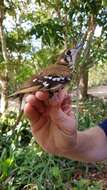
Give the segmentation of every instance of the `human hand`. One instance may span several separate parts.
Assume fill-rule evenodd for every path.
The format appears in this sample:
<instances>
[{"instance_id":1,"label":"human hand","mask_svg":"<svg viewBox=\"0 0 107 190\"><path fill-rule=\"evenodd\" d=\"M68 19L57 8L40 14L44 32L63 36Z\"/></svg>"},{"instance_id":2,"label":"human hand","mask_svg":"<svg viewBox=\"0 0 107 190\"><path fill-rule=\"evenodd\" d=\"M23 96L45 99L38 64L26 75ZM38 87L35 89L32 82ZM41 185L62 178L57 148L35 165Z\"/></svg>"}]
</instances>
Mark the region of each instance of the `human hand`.
<instances>
[{"instance_id":1,"label":"human hand","mask_svg":"<svg viewBox=\"0 0 107 190\"><path fill-rule=\"evenodd\" d=\"M53 97L49 99L49 96L47 92L38 92L34 95L29 95L26 99L26 104L24 108L24 112L26 116L30 121L31 125L32 133L36 140L38 144L40 144L44 150L50 153L58 155L66 156L66 154L73 149L76 143L77 132L76 131L76 122L74 114L72 111L71 106L71 99L69 95L68 95L66 91L63 90L58 93L55 93Z\"/></svg>"}]
</instances>

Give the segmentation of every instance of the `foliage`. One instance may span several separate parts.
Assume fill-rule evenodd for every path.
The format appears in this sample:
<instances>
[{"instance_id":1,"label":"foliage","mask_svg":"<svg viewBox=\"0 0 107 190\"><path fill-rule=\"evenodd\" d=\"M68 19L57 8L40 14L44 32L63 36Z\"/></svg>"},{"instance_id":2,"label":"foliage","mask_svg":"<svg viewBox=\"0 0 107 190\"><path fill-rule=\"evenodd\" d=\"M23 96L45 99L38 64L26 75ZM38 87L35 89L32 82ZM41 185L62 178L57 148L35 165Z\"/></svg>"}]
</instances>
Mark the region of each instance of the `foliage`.
<instances>
[{"instance_id":1,"label":"foliage","mask_svg":"<svg viewBox=\"0 0 107 190\"><path fill-rule=\"evenodd\" d=\"M106 39L107 17L106 5L105 0L94 0L86 1L82 0L70 1L57 0L53 1L48 0L48 1L43 0L33 1L7 0L5 1L3 0L4 4L3 6L4 10L3 25L4 38L5 50L6 55L8 55L8 62L4 60L2 48L2 44L0 44L0 76L4 74L8 69L9 87L10 92L15 91L15 89L33 73L36 73L42 67L44 67L48 64L52 63L55 58L55 54L60 50L66 48L70 46L74 46L78 43L82 41L83 37L87 31L88 33L92 32L92 39L88 41L88 45L86 45L87 41L85 38L85 44L83 52L82 57L83 60L80 61L80 65L84 63L84 71L86 68L88 69L94 65L100 63L100 62L105 64L106 57ZM96 27L100 27L101 33L98 37L94 33ZM88 46L89 47L89 50L87 51ZM49 58L52 57L52 59Z\"/></svg>"},{"instance_id":2,"label":"foliage","mask_svg":"<svg viewBox=\"0 0 107 190\"><path fill-rule=\"evenodd\" d=\"M53 1L49 0L33 0L31 1L27 0L23 1L17 0L4 0L4 10L5 14L3 19L3 30L5 37L7 55L9 59L8 63L4 60L1 43L0 44L0 76L7 68L9 75L9 86L10 92L14 91L16 87L20 86L20 84L32 74L36 73L40 69L51 63L55 62L56 58L60 51L69 46L75 46L83 37L86 31L93 28L92 37L87 46L85 40L85 46L81 57L80 64L84 63L84 69L90 69L90 84L93 85L99 84L103 80L101 79L106 69L106 60L107 56L106 49L107 44L106 38L107 32L107 5L106 0L74 0L70 1L56 0ZM101 166L97 165L89 165L62 158L55 157L46 153L37 145L32 137L28 122L24 120L20 122L17 128L13 130L12 127L14 125L16 117L15 113L9 113L9 115L3 116L0 119L0 189L7 190L49 190L60 190L60 189L64 190L73 188L73 190L87 189L88 190L103 190L102 181L97 182L97 179L90 179L88 174L94 171L96 172L104 170L104 165ZM107 109L107 105L102 102L95 100L96 101L89 100L84 102L80 102L79 109L80 112L79 117L79 122L80 130L84 130L86 128L92 127L103 118L106 117ZM100 35L96 36L94 32L96 27L100 27L101 31ZM96 68L98 68L98 77L96 77Z\"/></svg>"},{"instance_id":3,"label":"foliage","mask_svg":"<svg viewBox=\"0 0 107 190\"><path fill-rule=\"evenodd\" d=\"M74 182L75 186L74 190L83 190L81 189L88 190L101 190L103 187L102 183L100 182L102 181L96 182L94 181L90 183L90 181L86 179L80 179L80 181L76 181Z\"/></svg>"},{"instance_id":4,"label":"foliage","mask_svg":"<svg viewBox=\"0 0 107 190\"><path fill-rule=\"evenodd\" d=\"M4 29L6 40L7 48L7 52L9 56L10 62L15 60L17 60L14 68L14 63L12 69L16 71L11 74L16 75L20 72L17 72L20 66L23 62L23 69L26 68L26 64L32 67L33 66L32 61L36 61L38 67L38 65L36 53L38 49L36 45L39 41L36 39L41 39L41 43L39 48L44 52L44 48L50 47L50 51L57 48L63 48L66 46L80 42L89 25L89 18L92 14L95 18L95 25L102 27L102 34L98 37L94 36L90 47L91 49L90 54L92 62L92 65L101 60L105 61L106 57L106 53L105 49L106 45L106 34L107 20L105 1L100 0L96 1L91 0L89 1L62 1L64 0L56 1L49 1L51 0L45 1L44 0L38 1L26 1L12 0L10 1L4 1L5 11L4 25ZM6 69L2 66L5 65L2 54L0 54L1 66L1 70ZM12 24L9 29L7 22L9 22L9 18ZM10 70L9 67L10 63L8 65L8 70Z\"/></svg>"},{"instance_id":5,"label":"foliage","mask_svg":"<svg viewBox=\"0 0 107 190\"><path fill-rule=\"evenodd\" d=\"M89 71L89 87L101 85L102 83L102 85L106 85L107 83L107 74L106 76L107 70L107 61L104 65L104 63L99 63L98 65L94 65Z\"/></svg>"},{"instance_id":6,"label":"foliage","mask_svg":"<svg viewBox=\"0 0 107 190\"><path fill-rule=\"evenodd\" d=\"M103 172L105 165L101 165L93 164L90 165L70 160L63 158L55 157L46 153L36 144L34 139L31 138L31 134L29 124L27 121L23 120L19 123L19 125L16 129L12 130L16 116L13 112L5 117L2 117L0 121L0 140L1 138L0 147L0 157L1 155L0 164L0 178L1 188L4 190L20 190L24 189L29 190L33 189L37 190L41 190L41 189L45 190L49 189L50 190L61 190L59 189L65 190L71 188L75 190L79 190L83 189L90 190L96 189L99 190L103 190L103 186L102 179L98 182L96 178L89 178L89 174L93 176L93 172L96 174L101 171L101 173ZM87 127L93 126L97 123L104 118L107 112L107 105L102 103L103 102L95 101L94 102L90 100L80 104L80 112L79 125L81 130ZM99 114L94 112L95 108Z\"/></svg>"}]
</instances>

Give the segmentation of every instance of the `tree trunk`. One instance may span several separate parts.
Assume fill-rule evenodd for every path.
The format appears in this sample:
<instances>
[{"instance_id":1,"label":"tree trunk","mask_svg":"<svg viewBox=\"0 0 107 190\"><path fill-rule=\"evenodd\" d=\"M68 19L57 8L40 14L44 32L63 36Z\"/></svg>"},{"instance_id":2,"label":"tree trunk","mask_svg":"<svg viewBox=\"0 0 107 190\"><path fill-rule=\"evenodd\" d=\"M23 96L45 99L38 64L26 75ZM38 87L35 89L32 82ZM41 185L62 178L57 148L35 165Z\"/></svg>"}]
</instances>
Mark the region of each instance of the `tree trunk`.
<instances>
[{"instance_id":1,"label":"tree trunk","mask_svg":"<svg viewBox=\"0 0 107 190\"><path fill-rule=\"evenodd\" d=\"M8 76L3 76L5 77L0 77L1 92L1 104L0 102L1 105L0 112L3 114L6 110L8 106Z\"/></svg>"},{"instance_id":2,"label":"tree trunk","mask_svg":"<svg viewBox=\"0 0 107 190\"><path fill-rule=\"evenodd\" d=\"M3 114L4 113L8 106L8 78L7 77L3 77L0 79L1 89L1 107L0 112Z\"/></svg>"},{"instance_id":3,"label":"tree trunk","mask_svg":"<svg viewBox=\"0 0 107 190\"><path fill-rule=\"evenodd\" d=\"M3 26L3 22L5 14L5 9L4 0L1 0L0 3L0 38L2 50L3 60L4 58L5 69L0 73L1 77L0 75L1 92L1 113L4 113L7 108L8 104L8 67L7 67L9 59L8 58L6 46L5 34L4 33Z\"/></svg>"},{"instance_id":4,"label":"tree trunk","mask_svg":"<svg viewBox=\"0 0 107 190\"><path fill-rule=\"evenodd\" d=\"M80 96L82 100L83 98L83 100L87 99L88 95L87 91L88 93L88 71L85 67L84 65L84 68L81 69L80 78L79 86L80 92Z\"/></svg>"},{"instance_id":5,"label":"tree trunk","mask_svg":"<svg viewBox=\"0 0 107 190\"><path fill-rule=\"evenodd\" d=\"M96 25L96 17L94 15L90 15L89 18L88 23L88 27L85 37L84 35L84 40L86 40L87 44L86 42L86 46L84 50L83 56L82 65L80 69L80 78L79 82L80 96L83 100L87 99L88 95L88 71L87 67L90 63L91 62L90 57L90 44L91 44L95 29Z\"/></svg>"}]
</instances>

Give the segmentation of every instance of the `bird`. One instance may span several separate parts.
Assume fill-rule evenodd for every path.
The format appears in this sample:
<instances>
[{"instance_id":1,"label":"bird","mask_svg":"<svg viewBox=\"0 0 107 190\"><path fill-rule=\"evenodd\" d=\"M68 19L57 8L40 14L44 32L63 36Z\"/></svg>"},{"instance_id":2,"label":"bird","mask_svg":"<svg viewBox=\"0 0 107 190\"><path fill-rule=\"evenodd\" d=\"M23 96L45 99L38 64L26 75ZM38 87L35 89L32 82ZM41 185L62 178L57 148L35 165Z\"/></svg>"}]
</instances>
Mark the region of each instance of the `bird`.
<instances>
[{"instance_id":1,"label":"bird","mask_svg":"<svg viewBox=\"0 0 107 190\"><path fill-rule=\"evenodd\" d=\"M53 96L55 92L57 92L65 87L65 85L69 83L72 79L73 74L75 71L76 59L77 61L78 56L80 53L80 51L83 46L83 44L81 43L74 48L70 48L66 50L60 55L55 63L56 64L51 64L44 68L38 73L32 76L29 80L25 82L21 88L12 94L7 97L12 98L17 98L18 96L20 103L19 114L15 123L13 127L12 128L13 131L19 123L23 115L23 112L25 101L23 105L23 97L27 94L33 93L33 94L38 91L47 91L49 92L49 96L51 97Z\"/></svg>"},{"instance_id":2,"label":"bird","mask_svg":"<svg viewBox=\"0 0 107 190\"><path fill-rule=\"evenodd\" d=\"M21 88L9 96L9 98L12 97L22 97L26 94L30 93L34 93L37 91L47 91L51 94L52 94L62 88L71 81L73 72L75 71L75 66L77 58L79 54L81 47L82 49L82 44L78 44L75 48L70 48L64 51L58 58L54 64L51 64L44 68L38 73L34 75L26 82L24 84Z\"/></svg>"}]
</instances>

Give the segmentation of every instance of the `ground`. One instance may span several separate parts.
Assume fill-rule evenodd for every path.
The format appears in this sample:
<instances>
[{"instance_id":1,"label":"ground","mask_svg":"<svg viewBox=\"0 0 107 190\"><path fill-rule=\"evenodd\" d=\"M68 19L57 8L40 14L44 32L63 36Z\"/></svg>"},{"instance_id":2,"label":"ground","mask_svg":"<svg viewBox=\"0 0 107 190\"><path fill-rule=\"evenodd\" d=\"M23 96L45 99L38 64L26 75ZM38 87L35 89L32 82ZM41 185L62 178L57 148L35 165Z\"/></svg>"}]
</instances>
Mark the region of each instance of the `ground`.
<instances>
[{"instance_id":1,"label":"ground","mask_svg":"<svg viewBox=\"0 0 107 190\"><path fill-rule=\"evenodd\" d=\"M100 98L107 101L107 86L102 86L104 85L96 87L91 88L88 90L88 94L91 94L92 96Z\"/></svg>"}]
</instances>

